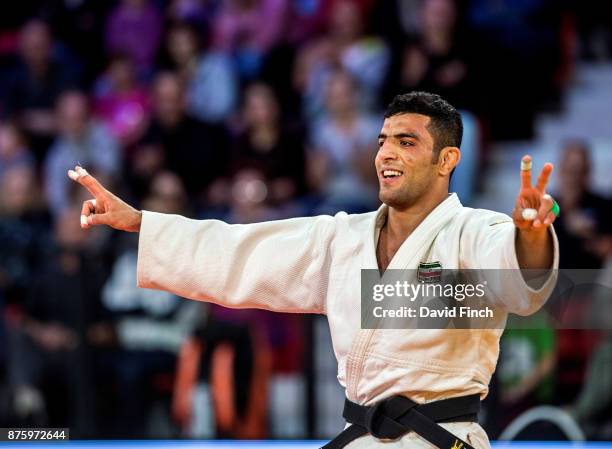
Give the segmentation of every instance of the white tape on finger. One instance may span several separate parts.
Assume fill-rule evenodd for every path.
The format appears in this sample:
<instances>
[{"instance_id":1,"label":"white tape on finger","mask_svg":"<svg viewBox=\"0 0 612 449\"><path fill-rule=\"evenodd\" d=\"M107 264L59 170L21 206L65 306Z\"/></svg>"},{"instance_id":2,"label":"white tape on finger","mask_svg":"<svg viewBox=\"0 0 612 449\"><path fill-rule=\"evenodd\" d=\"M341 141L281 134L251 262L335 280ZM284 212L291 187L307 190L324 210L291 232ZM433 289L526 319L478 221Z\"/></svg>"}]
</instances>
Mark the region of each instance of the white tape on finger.
<instances>
[{"instance_id":1,"label":"white tape on finger","mask_svg":"<svg viewBox=\"0 0 612 449\"><path fill-rule=\"evenodd\" d=\"M531 221L535 220L538 214L536 209L531 208L527 208L522 210L522 217L524 220Z\"/></svg>"}]
</instances>

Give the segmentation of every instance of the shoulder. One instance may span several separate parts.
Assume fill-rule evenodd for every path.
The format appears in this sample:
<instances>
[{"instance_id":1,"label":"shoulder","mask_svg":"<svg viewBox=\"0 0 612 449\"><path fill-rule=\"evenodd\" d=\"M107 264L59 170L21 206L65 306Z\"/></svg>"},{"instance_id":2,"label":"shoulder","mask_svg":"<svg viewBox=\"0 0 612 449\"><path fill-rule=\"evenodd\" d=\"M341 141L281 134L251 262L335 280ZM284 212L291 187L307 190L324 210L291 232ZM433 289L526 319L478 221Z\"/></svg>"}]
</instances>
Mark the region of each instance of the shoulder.
<instances>
[{"instance_id":1,"label":"shoulder","mask_svg":"<svg viewBox=\"0 0 612 449\"><path fill-rule=\"evenodd\" d=\"M342 211L332 215L320 215L309 217L302 217L285 220L280 220L280 222L308 223L314 227L327 232L337 233L344 236L355 232L359 233L366 232L371 226L376 217L377 211L358 214L350 214Z\"/></svg>"},{"instance_id":2,"label":"shoulder","mask_svg":"<svg viewBox=\"0 0 612 449\"><path fill-rule=\"evenodd\" d=\"M351 214L347 214L346 212L340 212L335 216L338 220L342 220L354 225L359 225L365 223L371 223L376 217L379 211L371 211L371 212Z\"/></svg>"},{"instance_id":3,"label":"shoulder","mask_svg":"<svg viewBox=\"0 0 612 449\"><path fill-rule=\"evenodd\" d=\"M348 214L345 212L341 212L335 215L334 218L336 232L344 236L353 236L357 240L361 240L363 236L371 231L373 232L374 226L378 211L372 211L372 212L353 214Z\"/></svg>"},{"instance_id":4,"label":"shoulder","mask_svg":"<svg viewBox=\"0 0 612 449\"><path fill-rule=\"evenodd\" d=\"M465 242L469 240L478 241L484 237L499 233L514 232L514 223L510 216L499 212L485 209L476 209L463 206L455 217L446 228L444 234L452 237L453 239L458 238Z\"/></svg>"},{"instance_id":5,"label":"shoulder","mask_svg":"<svg viewBox=\"0 0 612 449\"><path fill-rule=\"evenodd\" d=\"M462 207L457 217L458 220L463 228L467 230L472 229L479 229L483 227L491 227L506 224L513 224L512 218L506 214L499 212L486 209L477 209L466 207Z\"/></svg>"},{"instance_id":6,"label":"shoulder","mask_svg":"<svg viewBox=\"0 0 612 449\"><path fill-rule=\"evenodd\" d=\"M309 220L315 222L329 224L335 226L342 226L357 227L369 224L374 220L377 214L377 211L355 214L349 214L341 210L334 215L320 215L309 217L303 217L288 219L291 220Z\"/></svg>"}]
</instances>

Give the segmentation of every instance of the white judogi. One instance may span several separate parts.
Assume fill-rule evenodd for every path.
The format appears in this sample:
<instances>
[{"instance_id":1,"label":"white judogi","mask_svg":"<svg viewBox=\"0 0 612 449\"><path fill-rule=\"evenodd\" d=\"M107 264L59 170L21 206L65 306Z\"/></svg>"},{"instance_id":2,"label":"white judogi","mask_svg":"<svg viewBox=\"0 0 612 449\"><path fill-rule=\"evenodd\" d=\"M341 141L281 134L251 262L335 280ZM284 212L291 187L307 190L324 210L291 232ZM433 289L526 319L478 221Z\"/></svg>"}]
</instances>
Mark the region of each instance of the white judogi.
<instances>
[{"instance_id":1,"label":"white judogi","mask_svg":"<svg viewBox=\"0 0 612 449\"><path fill-rule=\"evenodd\" d=\"M260 308L288 312L322 313L327 315L338 365L338 378L350 400L366 406L393 395L402 394L420 403L477 393L486 396L490 379L496 365L502 329L470 330L421 329L413 330L362 330L360 318L360 269L377 269L376 248L379 233L388 209L384 204L378 211L364 214L309 217L245 225L230 225L214 220L197 221L175 216L143 211L138 258L138 283L140 287L168 290L180 296L238 308ZM508 216L494 212L463 207L455 194L451 194L427 216L405 241L390 262L389 269L416 269L421 261L440 261L444 269L519 269L515 249L515 226ZM516 279L507 285L495 306L504 313L531 314L541 307L554 287L554 272L538 291L531 289L517 271ZM451 423L443 425L457 436L479 448L489 448L485 431L477 423ZM399 441L384 444L384 448L433 447L411 431ZM349 448L376 447L375 438L365 436L349 444ZM552 230L554 245L554 268L558 268L558 242Z\"/></svg>"}]
</instances>

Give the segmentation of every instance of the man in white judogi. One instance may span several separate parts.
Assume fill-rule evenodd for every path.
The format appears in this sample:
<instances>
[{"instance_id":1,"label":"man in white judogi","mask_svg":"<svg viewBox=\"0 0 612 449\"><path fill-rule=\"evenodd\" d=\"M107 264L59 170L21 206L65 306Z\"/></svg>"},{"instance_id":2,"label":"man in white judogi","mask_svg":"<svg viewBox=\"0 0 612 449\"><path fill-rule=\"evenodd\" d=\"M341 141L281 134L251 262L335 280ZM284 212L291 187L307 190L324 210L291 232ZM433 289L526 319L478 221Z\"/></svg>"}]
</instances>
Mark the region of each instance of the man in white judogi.
<instances>
[{"instance_id":1,"label":"man in white judogi","mask_svg":"<svg viewBox=\"0 0 612 449\"><path fill-rule=\"evenodd\" d=\"M364 214L309 217L245 225L231 225L215 220L191 220L183 217L136 210L106 190L80 166L67 174L88 189L95 199L83 203L82 228L104 224L124 231L139 232L138 286L166 290L181 296L238 308L254 307L287 312L322 313L328 317L338 368L338 379L346 390L346 398L357 407L370 406L397 395L422 405L469 395L484 398L498 358L499 342L503 329L444 329L410 330L360 329L360 269L416 269L422 262L439 262L446 269L515 269L516 278L505 281L494 305L499 313L531 314L542 306L555 284L554 269L538 286L528 285L518 269L553 269L558 267L558 245L552 226L559 208L545 190L553 166L546 163L534 187L531 181L531 158L525 155L521 164L521 185L512 217L495 212L463 207L455 194L448 194L449 177L460 159L461 119L456 110L436 94L414 93L397 96L386 111L375 162L383 205L377 211ZM393 440L376 438L364 430L349 439L348 448L429 448L448 444L448 448L490 448L485 431L473 420L440 423L450 434L438 440L410 431Z\"/></svg>"}]
</instances>

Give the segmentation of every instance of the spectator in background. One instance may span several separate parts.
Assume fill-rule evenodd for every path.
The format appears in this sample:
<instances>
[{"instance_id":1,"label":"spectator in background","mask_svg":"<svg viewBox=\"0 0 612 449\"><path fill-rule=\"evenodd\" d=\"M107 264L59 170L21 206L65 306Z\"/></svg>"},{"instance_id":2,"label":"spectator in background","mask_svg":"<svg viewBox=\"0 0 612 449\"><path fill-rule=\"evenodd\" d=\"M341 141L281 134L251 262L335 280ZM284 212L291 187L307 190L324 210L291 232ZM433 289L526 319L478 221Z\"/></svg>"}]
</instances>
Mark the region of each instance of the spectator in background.
<instances>
[{"instance_id":1,"label":"spectator in background","mask_svg":"<svg viewBox=\"0 0 612 449\"><path fill-rule=\"evenodd\" d=\"M103 287L102 296L105 309L112 315L116 329L119 351L111 355L106 364L118 386L118 398L116 422L119 437L142 437L150 434L146 428L149 406L155 394L155 376L174 374L177 354L184 340L204 318L204 304L196 301L188 301L166 292L138 288L136 284L137 258L137 239L133 239L127 250L116 260L110 277ZM186 214L188 205L185 189L180 179L172 172L162 172L153 179L150 193L142 204L148 210L165 213Z\"/></svg>"},{"instance_id":2,"label":"spectator in background","mask_svg":"<svg viewBox=\"0 0 612 449\"><path fill-rule=\"evenodd\" d=\"M560 21L560 11L568 4L552 0L515 1L511 0L470 0L466 5L466 20L474 38L469 44L478 51L478 63L472 67L478 70L478 87L481 98L485 101L490 125L490 132L495 140L533 138L534 113L544 104L550 105L556 98L561 84L555 79L561 58Z\"/></svg>"},{"instance_id":3,"label":"spectator in background","mask_svg":"<svg viewBox=\"0 0 612 449\"><path fill-rule=\"evenodd\" d=\"M333 4L329 19L327 33L320 38L305 46L298 55L294 72L294 82L296 89L303 93L305 114L309 117L318 117L324 107L324 98L325 86L332 73L340 66L352 75L361 94L360 101L368 108L378 107L380 90L387 74L390 57L389 50L382 39L364 34L364 11L360 8L359 3L349 0L337 0Z\"/></svg>"},{"instance_id":4,"label":"spectator in background","mask_svg":"<svg viewBox=\"0 0 612 449\"><path fill-rule=\"evenodd\" d=\"M425 0L422 4L420 12L420 29L414 41L406 45L403 50L398 72L394 73L388 84L389 88L386 98L389 100L399 92L418 90L438 93L457 108L473 110L475 97L470 77L471 67L466 43L458 31L457 6L454 0Z\"/></svg>"},{"instance_id":5,"label":"spectator in background","mask_svg":"<svg viewBox=\"0 0 612 449\"><path fill-rule=\"evenodd\" d=\"M554 395L554 372L557 358L556 345L556 331L544 316L537 314L529 317L521 317L521 323L512 324L514 317L510 318L508 327L505 331L500 342L500 359L498 369L498 376L501 398L499 419L501 428L505 427L522 412L539 404L551 403Z\"/></svg>"},{"instance_id":6,"label":"spectator in background","mask_svg":"<svg viewBox=\"0 0 612 449\"><path fill-rule=\"evenodd\" d=\"M151 108L148 91L138 82L133 62L126 54L119 54L111 58L105 72L99 79L95 88L94 113L106 126L113 136L125 148L136 142L143 134L147 126Z\"/></svg>"},{"instance_id":7,"label":"spectator in background","mask_svg":"<svg viewBox=\"0 0 612 449\"><path fill-rule=\"evenodd\" d=\"M35 161L33 156L27 147L25 137L19 127L13 122L0 122L0 182L1 184L4 173L13 168L22 166L31 168L35 168Z\"/></svg>"},{"instance_id":8,"label":"spectator in background","mask_svg":"<svg viewBox=\"0 0 612 449\"><path fill-rule=\"evenodd\" d=\"M222 5L213 22L213 44L216 49L230 54L234 56L239 73L243 79L252 79L256 77L260 70L263 58L272 48L279 44L284 34L288 8L288 0L223 0Z\"/></svg>"},{"instance_id":9,"label":"spectator in background","mask_svg":"<svg viewBox=\"0 0 612 449\"><path fill-rule=\"evenodd\" d=\"M79 163L104 177L111 177L117 173L120 167L120 159L119 148L115 140L105 127L95 121L90 115L88 100L84 93L77 91L66 91L58 100L56 111L59 134L49 151L44 165L45 193L51 210L55 213L61 212L69 203L68 192L70 183L66 181L65 172L69 169Z\"/></svg>"},{"instance_id":10,"label":"spectator in background","mask_svg":"<svg viewBox=\"0 0 612 449\"><path fill-rule=\"evenodd\" d=\"M218 180L211 190L211 203L223 209L229 208L228 214L224 218L230 222L241 223L255 222L295 215L300 205L296 200L306 193L305 150L301 133L297 130L287 127L282 118L279 102L271 86L261 83L254 83L245 90L241 118L241 129L237 133L233 142L229 167L226 177Z\"/></svg>"},{"instance_id":11,"label":"spectator in background","mask_svg":"<svg viewBox=\"0 0 612 449\"><path fill-rule=\"evenodd\" d=\"M569 141L563 146L560 164L558 192L555 196L563 212L556 224L555 228L563 250L560 256L560 267L573 269L584 268L601 268L604 259L610 252L610 241L612 237L612 223L609 212L612 207L612 201L591 191L589 186L590 180L591 158L588 144L583 141Z\"/></svg>"},{"instance_id":12,"label":"spectator in background","mask_svg":"<svg viewBox=\"0 0 612 449\"><path fill-rule=\"evenodd\" d=\"M109 54L116 54L123 51L131 57L137 68L139 76L149 76L152 70L155 57L161 37L162 27L162 19L156 7L148 0L121 0L109 16L106 26L106 47Z\"/></svg>"},{"instance_id":13,"label":"spectator in background","mask_svg":"<svg viewBox=\"0 0 612 449\"><path fill-rule=\"evenodd\" d=\"M86 85L89 85L104 68L106 61L99 56L104 54L104 27L109 10L114 7L114 1L102 0L54 0L52 1L27 1L23 3L38 3L38 15L47 19L54 32L55 36L69 49L74 58L72 62L78 64ZM12 2L11 9L15 6L16 2Z\"/></svg>"},{"instance_id":14,"label":"spectator in background","mask_svg":"<svg viewBox=\"0 0 612 449\"><path fill-rule=\"evenodd\" d=\"M293 45L300 45L317 35L323 32L327 23L331 2L324 0L292 0L289 4L289 11L291 27L286 30L288 41Z\"/></svg>"},{"instance_id":15,"label":"spectator in background","mask_svg":"<svg viewBox=\"0 0 612 449\"><path fill-rule=\"evenodd\" d=\"M471 206L481 179L479 179L478 173L481 163L482 130L479 121L475 115L465 110L460 110L463 124L463 134L461 142L461 163L454 171L450 181L450 191L457 193L461 199L462 203L467 206Z\"/></svg>"},{"instance_id":16,"label":"spectator in background","mask_svg":"<svg viewBox=\"0 0 612 449\"><path fill-rule=\"evenodd\" d=\"M165 44L170 62L170 68L178 74L186 87L187 108L189 113L200 120L211 123L216 123L224 121L234 109L238 92L237 80L232 61L226 53L213 49L202 52L201 39L196 30L190 25L183 23L172 26L168 31Z\"/></svg>"},{"instance_id":17,"label":"spectator in background","mask_svg":"<svg viewBox=\"0 0 612 449\"><path fill-rule=\"evenodd\" d=\"M147 142L154 142L161 145L164 152L163 157L167 168L177 174L185 184L189 197L200 202L210 184L226 170L228 147L226 134L222 128L204 123L187 114L184 88L179 78L176 74L166 72L157 76L153 85L153 119L145 138Z\"/></svg>"},{"instance_id":18,"label":"spectator in background","mask_svg":"<svg viewBox=\"0 0 612 449\"><path fill-rule=\"evenodd\" d=\"M95 411L96 407L93 382L94 348L102 349L111 344L113 332L104 315L100 300L100 294L104 272L98 257L87 249L92 236L79 231L79 208L75 206L63 210L57 217L54 226L55 246L36 278L30 280L24 315L20 324L11 335L10 354L10 379L15 392L15 407L18 414L43 416L43 421L35 424L53 427L70 427L71 436L83 438L94 434Z\"/></svg>"},{"instance_id":19,"label":"spectator in background","mask_svg":"<svg viewBox=\"0 0 612 449\"><path fill-rule=\"evenodd\" d=\"M355 82L347 72L338 70L332 74L325 89L326 113L322 118L313 124L310 134L310 142L313 148L311 153L310 174L313 183L324 196L323 211L327 213L339 210L356 213L360 211L368 210L376 205L378 200L375 184L376 174L370 165L377 150L376 141L380 128L380 121L360 111L358 107Z\"/></svg>"},{"instance_id":20,"label":"spectator in background","mask_svg":"<svg viewBox=\"0 0 612 449\"><path fill-rule=\"evenodd\" d=\"M581 59L602 62L612 60L612 32L608 24L612 22L612 6L607 2L591 2L580 2L572 5L576 8L575 15L576 27L579 34L579 47Z\"/></svg>"},{"instance_id":21,"label":"spectator in background","mask_svg":"<svg viewBox=\"0 0 612 449\"><path fill-rule=\"evenodd\" d=\"M611 253L612 235L612 224L610 217L611 201L593 192L590 188L591 157L588 142L573 140L565 143L562 149L559 167L556 197L562 212L555 226L561 250L559 267L565 269L601 269L605 259ZM581 390L594 391L583 388L591 355L601 361L601 357L609 357L603 353L597 355L593 352L600 342L601 336L597 331L585 329L566 329L558 332L559 358L557 369L557 393L554 400L564 405L575 400ZM594 419L596 414L585 413L583 401L588 398L580 398L579 419ZM575 310L571 309L566 312L575 315L582 313L583 301L572 305ZM601 348L608 347L602 344Z\"/></svg>"},{"instance_id":22,"label":"spectator in background","mask_svg":"<svg viewBox=\"0 0 612 449\"><path fill-rule=\"evenodd\" d=\"M5 169L0 179L0 296L4 296L5 303L11 306L18 315L21 311L25 300L27 288L41 260L43 249L48 243L48 235L49 221L40 201L34 168L27 164L16 164Z\"/></svg>"},{"instance_id":23,"label":"spectator in background","mask_svg":"<svg viewBox=\"0 0 612 449\"><path fill-rule=\"evenodd\" d=\"M305 171L305 153L302 136L295 131L287 128L281 118L280 104L270 86L257 83L248 87L245 92L242 116L244 129L237 137L233 147L230 173L238 174L244 170L254 170L260 173L267 188L267 195L266 202L272 206L278 207L289 201L297 198L306 192Z\"/></svg>"},{"instance_id":24,"label":"spectator in background","mask_svg":"<svg viewBox=\"0 0 612 449\"><path fill-rule=\"evenodd\" d=\"M63 64L53 53L54 44L50 29L46 23L39 20L31 20L24 25L20 37L20 57L10 76L6 105L6 115L16 118L21 127L28 133L32 147L38 159L42 159L56 129L56 124L53 109L56 100L62 91L76 85L77 78L69 64Z\"/></svg>"},{"instance_id":25,"label":"spectator in background","mask_svg":"<svg viewBox=\"0 0 612 449\"><path fill-rule=\"evenodd\" d=\"M570 411L580 424L588 439L599 441L609 441L612 437L612 432L611 428L612 422L610 411L612 407L612 339L609 330L606 337L593 352L589 360L584 382L580 391L571 407ZM605 298L608 303L609 298Z\"/></svg>"},{"instance_id":26,"label":"spectator in background","mask_svg":"<svg viewBox=\"0 0 612 449\"><path fill-rule=\"evenodd\" d=\"M374 32L384 38L392 48L394 52L398 51L405 46L407 36L413 36L417 35L420 28L421 18L419 12L422 7L422 0L391 0L382 2L375 2L371 16L371 24Z\"/></svg>"},{"instance_id":27,"label":"spectator in background","mask_svg":"<svg viewBox=\"0 0 612 449\"><path fill-rule=\"evenodd\" d=\"M188 23L193 25L198 29L208 29L217 12L220 0L170 0L166 12L168 22L173 23Z\"/></svg>"},{"instance_id":28,"label":"spectator in background","mask_svg":"<svg viewBox=\"0 0 612 449\"><path fill-rule=\"evenodd\" d=\"M150 137L142 140L136 144L126 160L125 181L129 188L129 192L133 195L138 205L148 195L152 181L158 174L164 170L165 160L165 151L162 142L155 140L155 137Z\"/></svg>"}]
</instances>

